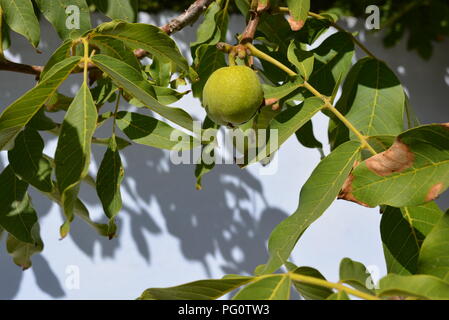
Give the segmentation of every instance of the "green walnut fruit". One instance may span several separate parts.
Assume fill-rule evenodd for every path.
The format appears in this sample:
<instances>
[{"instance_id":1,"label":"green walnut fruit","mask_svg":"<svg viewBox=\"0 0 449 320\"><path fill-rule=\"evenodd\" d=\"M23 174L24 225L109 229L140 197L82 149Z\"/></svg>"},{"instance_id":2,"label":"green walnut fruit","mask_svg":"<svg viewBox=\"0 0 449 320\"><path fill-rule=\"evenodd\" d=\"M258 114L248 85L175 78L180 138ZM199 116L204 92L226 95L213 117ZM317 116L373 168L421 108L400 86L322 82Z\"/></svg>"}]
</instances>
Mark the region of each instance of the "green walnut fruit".
<instances>
[{"instance_id":1,"label":"green walnut fruit","mask_svg":"<svg viewBox=\"0 0 449 320\"><path fill-rule=\"evenodd\" d=\"M237 126L245 123L252 119L263 102L263 92L261 84L255 72L250 68L246 66L231 66L221 68L214 72L209 78L205 85L203 92L203 104L210 119L220 125Z\"/></svg>"}]
</instances>

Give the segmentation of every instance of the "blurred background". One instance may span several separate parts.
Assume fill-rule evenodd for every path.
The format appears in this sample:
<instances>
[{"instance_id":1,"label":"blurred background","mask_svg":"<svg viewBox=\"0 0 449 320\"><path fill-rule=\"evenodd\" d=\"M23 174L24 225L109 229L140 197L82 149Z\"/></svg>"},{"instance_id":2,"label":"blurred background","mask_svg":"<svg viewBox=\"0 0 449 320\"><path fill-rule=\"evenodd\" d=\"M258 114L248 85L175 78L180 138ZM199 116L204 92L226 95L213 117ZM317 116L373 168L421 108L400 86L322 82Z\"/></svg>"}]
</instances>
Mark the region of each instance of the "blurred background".
<instances>
[{"instance_id":1,"label":"blurred background","mask_svg":"<svg viewBox=\"0 0 449 320\"><path fill-rule=\"evenodd\" d=\"M101 238L84 223L76 220L70 236L59 242L59 227L63 221L59 207L37 193L32 193L34 205L40 216L41 231L45 246L44 252L33 257L33 268L24 272L13 264L4 247L4 240L0 245L0 299L134 299L147 287L164 287L205 278L217 278L229 273L248 274L267 259L266 242L272 229L296 209L301 188L320 159L319 151L303 148L293 136L278 153L278 170L275 175L261 176L258 164L244 171L232 165L220 165L204 178L202 191L195 190L194 165L171 165L168 152L137 145L125 149L123 153L126 175L122 189L124 207L118 218L119 236L111 241ZM386 62L401 80L422 123L449 122L449 42L444 40L448 33L448 6L446 1L356 1L314 1L315 11L336 6L345 14L357 16L339 22L350 31L359 32L358 36L378 57ZM386 273L379 230L380 216L378 209L368 209L345 201L337 201L302 237L292 256L292 262L317 268L330 280L338 280L338 264L346 256L363 263L379 278ZM43 65L61 42L47 21L42 21L42 41L39 54L20 36L12 34L12 47L5 53L11 61ZM139 21L163 26L191 1L140 1ZM1 71L0 76L0 111L36 84L32 76ZM375 33L364 31L365 6L378 3L385 29ZM103 210L91 188L84 187L81 194L94 219L103 219ZM190 56L189 44L195 40L196 24L173 36L186 57ZM199 101L188 95L174 105L184 108L198 119L203 119L204 112ZM320 115L314 119L314 134L323 142L327 142L327 117ZM232 15L230 23L229 39L244 29L245 21L240 15ZM80 76L72 76L64 85L62 93L74 95L82 82ZM95 146L91 173L95 175L105 149ZM54 154L56 140L47 134L46 154ZM446 194L438 202L444 210L449 207L449 198ZM0 167L6 164L7 154L0 151ZM110 130L106 125L98 135L106 137ZM97 23L106 20L101 14L95 14L94 19Z\"/></svg>"}]
</instances>

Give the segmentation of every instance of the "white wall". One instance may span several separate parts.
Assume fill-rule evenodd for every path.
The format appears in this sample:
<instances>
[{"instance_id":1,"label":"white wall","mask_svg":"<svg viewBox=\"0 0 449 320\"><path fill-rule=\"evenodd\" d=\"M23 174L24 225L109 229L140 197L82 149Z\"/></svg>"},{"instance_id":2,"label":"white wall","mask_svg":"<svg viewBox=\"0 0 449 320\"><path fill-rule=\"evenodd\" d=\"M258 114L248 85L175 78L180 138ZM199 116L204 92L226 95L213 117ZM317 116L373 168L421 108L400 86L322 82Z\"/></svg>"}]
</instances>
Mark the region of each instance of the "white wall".
<instances>
[{"instance_id":1,"label":"white wall","mask_svg":"<svg viewBox=\"0 0 449 320\"><path fill-rule=\"evenodd\" d=\"M147 287L165 287L203 278L220 277L227 273L250 273L257 265L265 262L267 258L265 242L274 226L297 208L299 191L319 160L319 152L301 147L293 137L283 147L279 154L279 170L276 175L260 177L257 165L243 172L234 166L222 165L204 178L204 190L196 191L194 187L193 165L174 166L169 162L167 153L141 146L132 146L125 150L126 178L123 185L124 208L119 217L120 236L112 241L100 238L84 222L75 221L71 236L59 242L59 227L63 220L59 208L35 192L32 193L34 205L39 213L43 240L46 246L43 254L33 257L34 267L24 273L11 262L2 243L0 247L0 299L134 299ZM338 280L338 262L345 256L377 267L381 273L385 273L379 230L380 216L377 209L368 209L346 202L336 201L320 220L305 233L294 252L293 261L298 264L316 267L331 280ZM406 52L404 43L389 51L382 47L380 39L369 36L369 47L399 73L423 122L448 121L449 79L448 43L437 46L433 59L429 62L422 61L415 53ZM12 60L43 65L58 44L57 36L47 23L43 23L44 42L41 46L42 54L37 54L24 39L14 35L13 48L7 53ZM3 71L0 75L0 106L5 107L34 85L33 77ZM82 191L82 198L88 205L94 218L102 220L102 210L93 190L86 186ZM188 96L176 104L202 119L203 111L198 101ZM182 50L187 54L189 42L194 41L194 29L188 28L174 36ZM80 289L72 290L66 285L68 266L76 266L80 272ZM326 117L318 116L314 121L316 134L322 141L326 141ZM64 87L65 93L74 93L82 80L74 75ZM141 16L143 21L161 25L168 20L170 13L156 17ZM93 171L101 160L105 148L95 147ZM231 18L232 34L242 30L243 22L237 18ZM50 142L45 152L53 154L56 141L49 136L45 136ZM106 138L111 129L106 127L98 135ZM3 151L0 156L4 164L7 156ZM446 198L445 208L449 206Z\"/></svg>"}]
</instances>

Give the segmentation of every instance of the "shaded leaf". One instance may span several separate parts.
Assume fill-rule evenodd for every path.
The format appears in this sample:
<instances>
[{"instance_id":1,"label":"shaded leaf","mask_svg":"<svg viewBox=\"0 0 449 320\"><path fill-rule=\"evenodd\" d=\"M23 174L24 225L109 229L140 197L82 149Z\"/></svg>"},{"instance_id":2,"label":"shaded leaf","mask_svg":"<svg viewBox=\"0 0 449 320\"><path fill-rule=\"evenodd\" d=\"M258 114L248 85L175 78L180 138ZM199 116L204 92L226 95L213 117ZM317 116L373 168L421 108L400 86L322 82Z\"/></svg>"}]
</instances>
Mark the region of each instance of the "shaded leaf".
<instances>
[{"instance_id":1,"label":"shaded leaf","mask_svg":"<svg viewBox=\"0 0 449 320\"><path fill-rule=\"evenodd\" d=\"M210 155L213 160L215 155L213 148L215 144L214 143L216 136L215 134L219 127L216 123L211 120L206 116L202 126L203 132L202 136L203 142L208 143L202 146L201 153L202 151L201 157L198 164L197 163L195 169L196 185L196 189L201 191L202 187L202 180L203 176L211 171L215 166L215 160L210 163L206 163L205 158L206 154ZM209 136L214 136L214 141L204 141L204 139ZM212 129L213 130L208 133L208 129Z\"/></svg>"},{"instance_id":2,"label":"shaded leaf","mask_svg":"<svg viewBox=\"0 0 449 320\"><path fill-rule=\"evenodd\" d=\"M29 269L32 265L31 257L35 254L43 251L43 243L40 237L39 232L39 224L37 223L32 227L31 234L34 241L33 243L24 242L17 239L13 235L9 234L7 239L6 246L7 251L12 257L15 264L19 266L24 270Z\"/></svg>"},{"instance_id":3,"label":"shaded leaf","mask_svg":"<svg viewBox=\"0 0 449 320\"><path fill-rule=\"evenodd\" d=\"M423 241L443 214L435 202L431 202L425 205L414 207L395 208L391 207L387 207L382 216L381 224L380 228L384 252L388 273L393 273L401 275L409 275L417 273L417 265L419 252Z\"/></svg>"},{"instance_id":4,"label":"shaded leaf","mask_svg":"<svg viewBox=\"0 0 449 320\"><path fill-rule=\"evenodd\" d=\"M295 133L298 141L304 146L308 148L313 148L322 149L323 147L322 142L318 141L314 134L312 121L309 121L305 124Z\"/></svg>"},{"instance_id":5,"label":"shaded leaf","mask_svg":"<svg viewBox=\"0 0 449 320\"><path fill-rule=\"evenodd\" d=\"M97 117L97 110L87 84L83 83L78 93L75 97L65 116L62 126L59 140L55 155L55 170L58 189L61 194L63 207L67 220L63 232L60 233L63 238L69 230L69 223L73 220L74 216L73 212L78 193L79 183L88 173L90 161L91 149L91 142L96 129Z\"/></svg>"},{"instance_id":6,"label":"shaded leaf","mask_svg":"<svg viewBox=\"0 0 449 320\"><path fill-rule=\"evenodd\" d=\"M448 244L449 240L449 213L445 213L435 225L423 242L418 261L418 272L422 274L426 274L435 276L449 283L449 248Z\"/></svg>"},{"instance_id":7,"label":"shaded leaf","mask_svg":"<svg viewBox=\"0 0 449 320\"><path fill-rule=\"evenodd\" d=\"M11 167L8 165L0 175L0 186L1 190L0 195L0 226L6 231L12 235L17 239L23 242L34 244L35 240L32 233L32 229L38 220L37 214L31 205L30 199L27 193L28 184L17 177Z\"/></svg>"},{"instance_id":8,"label":"shaded leaf","mask_svg":"<svg viewBox=\"0 0 449 320\"><path fill-rule=\"evenodd\" d=\"M314 62L314 70L309 81L320 93L327 96L331 96L337 83L345 78L352 65L352 59L354 55L354 44L350 35L342 32L338 32L326 38L320 46L312 51L315 57Z\"/></svg>"},{"instance_id":9,"label":"shaded leaf","mask_svg":"<svg viewBox=\"0 0 449 320\"><path fill-rule=\"evenodd\" d=\"M15 147L8 152L8 158L10 165L17 176L38 189L44 192L51 192L53 185L51 178L52 170L51 164L47 159L43 157L44 142L38 132L32 129L27 128L20 133L16 139Z\"/></svg>"}]
</instances>

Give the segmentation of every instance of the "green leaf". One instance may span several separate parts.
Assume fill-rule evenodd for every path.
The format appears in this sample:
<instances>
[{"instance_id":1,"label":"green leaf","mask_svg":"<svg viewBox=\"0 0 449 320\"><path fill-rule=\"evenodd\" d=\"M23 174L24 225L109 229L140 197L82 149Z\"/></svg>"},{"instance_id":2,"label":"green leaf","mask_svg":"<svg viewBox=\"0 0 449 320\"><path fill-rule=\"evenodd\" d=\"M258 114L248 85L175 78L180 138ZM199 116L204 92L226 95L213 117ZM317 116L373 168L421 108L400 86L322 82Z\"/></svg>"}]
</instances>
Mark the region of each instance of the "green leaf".
<instances>
[{"instance_id":1,"label":"green leaf","mask_svg":"<svg viewBox=\"0 0 449 320\"><path fill-rule=\"evenodd\" d=\"M32 227L31 234L34 241L33 243L29 243L21 241L14 237L13 235L9 234L7 239L6 248L8 252L12 257L15 264L19 266L24 270L29 269L32 265L31 257L35 254L43 251L44 246L39 234L39 224L37 223Z\"/></svg>"},{"instance_id":2,"label":"green leaf","mask_svg":"<svg viewBox=\"0 0 449 320\"><path fill-rule=\"evenodd\" d=\"M202 146L201 153L201 157L198 164L197 163L195 168L196 186L197 191L202 189L202 180L203 176L211 171L215 166L215 160L211 163L207 163L203 160L206 158L202 155L210 155L213 159L214 155L214 149L217 129L218 130L220 126L213 122L210 118L206 116L202 126L203 132L202 136L203 142L208 143ZM209 131L210 135L214 137L212 141L204 141L204 136L209 136L208 129L212 129Z\"/></svg>"},{"instance_id":3,"label":"green leaf","mask_svg":"<svg viewBox=\"0 0 449 320\"><path fill-rule=\"evenodd\" d=\"M33 129L37 131L50 131L57 128L57 124L50 118L45 114L45 108L41 108L34 116L27 125L27 127Z\"/></svg>"},{"instance_id":4,"label":"green leaf","mask_svg":"<svg viewBox=\"0 0 449 320\"><path fill-rule=\"evenodd\" d=\"M287 260L299 239L309 226L323 214L336 198L339 192L350 172L355 162L359 157L361 147L359 142L351 141L338 147L319 164L303 187L300 194L299 206L295 213L279 224L274 230L270 236L269 243L269 248L270 258L263 271L264 274L274 272Z\"/></svg>"},{"instance_id":5,"label":"green leaf","mask_svg":"<svg viewBox=\"0 0 449 320\"><path fill-rule=\"evenodd\" d=\"M318 141L314 134L312 121L309 121L305 124L295 133L298 141L304 146L308 148L313 148L322 149L323 147L322 142Z\"/></svg>"},{"instance_id":6,"label":"green leaf","mask_svg":"<svg viewBox=\"0 0 449 320\"><path fill-rule=\"evenodd\" d=\"M264 84L263 83L264 96L266 100L280 100L283 98L288 96L299 88L300 88L304 81L302 78L298 77L298 78L292 81L287 82L280 86L272 86Z\"/></svg>"},{"instance_id":7,"label":"green leaf","mask_svg":"<svg viewBox=\"0 0 449 320\"><path fill-rule=\"evenodd\" d=\"M83 34L91 28L90 10L85 0L55 0L51 1L45 0L36 0L37 5L45 17L53 26L57 32L60 38L64 40L69 39L75 39ZM67 9L73 9L79 10L79 16L77 11ZM76 25L79 20L79 26Z\"/></svg>"},{"instance_id":8,"label":"green leaf","mask_svg":"<svg viewBox=\"0 0 449 320\"><path fill-rule=\"evenodd\" d=\"M293 106L282 112L272 120L267 130L269 131L273 130L277 132L277 137L270 136L265 146L259 152L256 157L247 161L250 163L254 162L256 159L260 161L269 156L279 149L282 145L304 125L317 113L324 107L324 102L319 98L313 97L304 101L301 105Z\"/></svg>"},{"instance_id":9,"label":"green leaf","mask_svg":"<svg viewBox=\"0 0 449 320\"><path fill-rule=\"evenodd\" d=\"M388 273L393 273L401 275L409 275L417 273L418 256L423 241L443 214L435 202L431 202L425 205L414 207L395 208L391 207L387 207L382 216L381 224L380 228L384 252Z\"/></svg>"},{"instance_id":10,"label":"green leaf","mask_svg":"<svg viewBox=\"0 0 449 320\"><path fill-rule=\"evenodd\" d=\"M346 117L359 131L368 136L379 135L397 135L403 131L404 127L404 110L405 96L404 91L399 81L393 72L388 68L384 62L368 57L359 61L360 67L354 66L358 73L354 77L351 87L345 89L350 91L343 93L347 96L345 104L349 110Z\"/></svg>"},{"instance_id":11,"label":"green leaf","mask_svg":"<svg viewBox=\"0 0 449 320\"><path fill-rule=\"evenodd\" d=\"M122 201L120 188L124 175L124 169L121 160L120 154L118 150L117 143L114 135L110 138L110 143L101 163L98 171L96 187L97 193L101 201L106 216L109 218L112 229L108 236L111 238L115 236L115 226L114 219L122 208Z\"/></svg>"},{"instance_id":12,"label":"green leaf","mask_svg":"<svg viewBox=\"0 0 449 320\"><path fill-rule=\"evenodd\" d=\"M195 146L195 144L200 145L194 138L178 130L173 128L167 124L154 118L136 113L122 111L117 114L117 126L126 134L128 138L137 143L157 148L169 150L188 150ZM181 141L177 140L182 137Z\"/></svg>"},{"instance_id":13,"label":"green leaf","mask_svg":"<svg viewBox=\"0 0 449 320\"><path fill-rule=\"evenodd\" d=\"M35 14L33 6L31 0L0 0L0 5L3 9L5 22L12 30L22 35L35 47L37 47L40 41L40 25L38 20Z\"/></svg>"},{"instance_id":14,"label":"green leaf","mask_svg":"<svg viewBox=\"0 0 449 320\"><path fill-rule=\"evenodd\" d=\"M74 216L73 212L78 193L79 183L88 173L90 161L91 149L91 142L96 129L97 117L97 110L87 84L83 83L77 95L76 95L65 116L62 126L59 140L55 155L55 170L58 189L62 197L62 202L67 220L61 235L64 239L69 229L69 223L73 220Z\"/></svg>"},{"instance_id":15,"label":"green leaf","mask_svg":"<svg viewBox=\"0 0 449 320\"><path fill-rule=\"evenodd\" d=\"M163 87L167 87L169 86L172 74L172 64L173 63L168 60L166 60L158 58L153 58L152 64L150 65L148 69L147 69L151 77L156 84L157 85Z\"/></svg>"},{"instance_id":16,"label":"green leaf","mask_svg":"<svg viewBox=\"0 0 449 320\"><path fill-rule=\"evenodd\" d=\"M114 58L103 55L94 55L91 60L103 71L107 73L118 85L140 101L151 110L159 114L165 118L189 130L193 131L193 119L188 113L181 109L168 107L156 100L156 94L153 87L151 85L143 76L141 72L137 72L134 68L123 62Z\"/></svg>"},{"instance_id":17,"label":"green leaf","mask_svg":"<svg viewBox=\"0 0 449 320\"><path fill-rule=\"evenodd\" d=\"M196 32L196 41L191 43L192 55L193 59L197 58L196 57L196 49L202 44L208 43L214 46L220 39L214 36L216 32L217 28L217 20L218 14L221 9L220 5L214 1L209 6L204 14L204 18L202 22L199 26ZM217 39L213 42L209 41L213 38Z\"/></svg>"},{"instance_id":18,"label":"green leaf","mask_svg":"<svg viewBox=\"0 0 449 320\"><path fill-rule=\"evenodd\" d=\"M103 12L104 14L112 19L121 19L130 22L135 22L137 18L138 0L117 0L109 1L99 0L95 0L94 2L99 10Z\"/></svg>"},{"instance_id":19,"label":"green leaf","mask_svg":"<svg viewBox=\"0 0 449 320\"><path fill-rule=\"evenodd\" d=\"M239 291L233 298L233 300L290 300L290 294L291 280L289 276L285 274L281 275L275 275L264 277L258 278L254 281Z\"/></svg>"},{"instance_id":20,"label":"green leaf","mask_svg":"<svg viewBox=\"0 0 449 320\"><path fill-rule=\"evenodd\" d=\"M0 186L1 190L0 195L0 226L9 233L19 240L23 242L34 244L35 240L32 234L32 228L37 223L38 219L37 215L34 209L32 208L30 199L27 193L28 184L17 177L12 168L8 165L0 175Z\"/></svg>"},{"instance_id":21,"label":"green leaf","mask_svg":"<svg viewBox=\"0 0 449 320\"><path fill-rule=\"evenodd\" d=\"M344 291L340 291L336 293L334 293L327 298L326 300L350 300L349 296Z\"/></svg>"},{"instance_id":22,"label":"green leaf","mask_svg":"<svg viewBox=\"0 0 449 320\"><path fill-rule=\"evenodd\" d=\"M238 277L227 278L216 280L205 280L197 281L174 287L168 288L158 288L148 289L140 296L139 300L214 300L252 281L254 277L246 277L240 276Z\"/></svg>"},{"instance_id":23,"label":"green leaf","mask_svg":"<svg viewBox=\"0 0 449 320\"><path fill-rule=\"evenodd\" d=\"M386 297L397 296L414 297L422 299L443 300L449 300L449 284L438 278L432 276L424 275L400 276L401 275L390 274L380 280L378 295Z\"/></svg>"},{"instance_id":24,"label":"green leaf","mask_svg":"<svg viewBox=\"0 0 449 320\"><path fill-rule=\"evenodd\" d=\"M448 245L449 239L449 211L443 215L425 239L420 252L418 262L418 272L422 274L426 274L435 276L449 283L449 249Z\"/></svg>"},{"instance_id":25,"label":"green leaf","mask_svg":"<svg viewBox=\"0 0 449 320\"><path fill-rule=\"evenodd\" d=\"M340 282L345 283L353 287L358 290L369 294L373 294L373 291L366 287L369 280L373 286L375 285L372 282L370 274L362 263L352 260L348 258L344 258L340 264Z\"/></svg>"},{"instance_id":26,"label":"green leaf","mask_svg":"<svg viewBox=\"0 0 449 320\"><path fill-rule=\"evenodd\" d=\"M20 98L7 107L0 116L0 150L8 148L17 135L22 129L33 117L40 109L44 104L48 98L52 96L77 65L80 61L80 57L73 57L56 64L56 65L49 71L46 78Z\"/></svg>"},{"instance_id":27,"label":"green leaf","mask_svg":"<svg viewBox=\"0 0 449 320\"><path fill-rule=\"evenodd\" d=\"M434 200L449 187L449 132L447 124L442 125L429 125L415 128L402 133L388 150L366 160L355 168L350 179L342 192L341 198L363 204L370 207L375 207L382 204L396 207L417 206Z\"/></svg>"},{"instance_id":28,"label":"green leaf","mask_svg":"<svg viewBox=\"0 0 449 320\"><path fill-rule=\"evenodd\" d=\"M89 43L99 48L101 53L101 54L109 56L122 61L133 67L135 69L140 72L142 68L141 64L135 55L134 52L125 46L124 42L105 36L101 37L100 35L89 41Z\"/></svg>"},{"instance_id":29,"label":"green leaf","mask_svg":"<svg viewBox=\"0 0 449 320\"><path fill-rule=\"evenodd\" d=\"M315 57L314 62L314 70L309 81L320 93L327 96L331 96L337 83L345 78L352 64L352 59L354 55L354 44L350 35L343 32L338 32L326 38L320 46L312 51Z\"/></svg>"},{"instance_id":30,"label":"green leaf","mask_svg":"<svg viewBox=\"0 0 449 320\"><path fill-rule=\"evenodd\" d=\"M288 58L290 62L294 65L304 80L308 80L313 71L314 63L314 56L313 52L307 51L303 51L299 43L293 40L292 40L289 47L288 52Z\"/></svg>"},{"instance_id":31,"label":"green leaf","mask_svg":"<svg viewBox=\"0 0 449 320\"><path fill-rule=\"evenodd\" d=\"M16 175L20 177L23 180L44 192L51 192L53 185L51 178L52 170L51 163L43 157L44 142L38 132L32 129L27 128L20 133L16 139L15 147L9 151L8 155L9 163Z\"/></svg>"},{"instance_id":32,"label":"green leaf","mask_svg":"<svg viewBox=\"0 0 449 320\"><path fill-rule=\"evenodd\" d=\"M71 52L72 42L71 40L66 40L54 51L50 58L47 62L40 76L40 80L42 81L47 78L46 77L47 73L58 63L67 59L71 56Z\"/></svg>"},{"instance_id":33,"label":"green leaf","mask_svg":"<svg viewBox=\"0 0 449 320\"><path fill-rule=\"evenodd\" d=\"M319 286L304 283L293 280L293 284L296 289L304 299L309 300L324 300L334 293L331 289ZM287 262L286 265L289 271L298 274L319 279L326 280L324 276L317 270L313 268L309 267L297 267L291 263Z\"/></svg>"},{"instance_id":34,"label":"green leaf","mask_svg":"<svg viewBox=\"0 0 449 320\"><path fill-rule=\"evenodd\" d=\"M287 0L287 2L291 17L289 20L292 30L297 31L301 29L304 25L308 17L308 13L310 10L311 1L309 0Z\"/></svg>"},{"instance_id":35,"label":"green leaf","mask_svg":"<svg viewBox=\"0 0 449 320\"><path fill-rule=\"evenodd\" d=\"M93 39L98 36L106 36L123 41L130 49L143 49L158 57L172 61L176 65L184 72L189 73L189 67L187 61L181 54L178 48L173 40L158 27L152 25L137 23L130 23L120 20L116 20L103 24L97 27L90 36Z\"/></svg>"}]
</instances>

